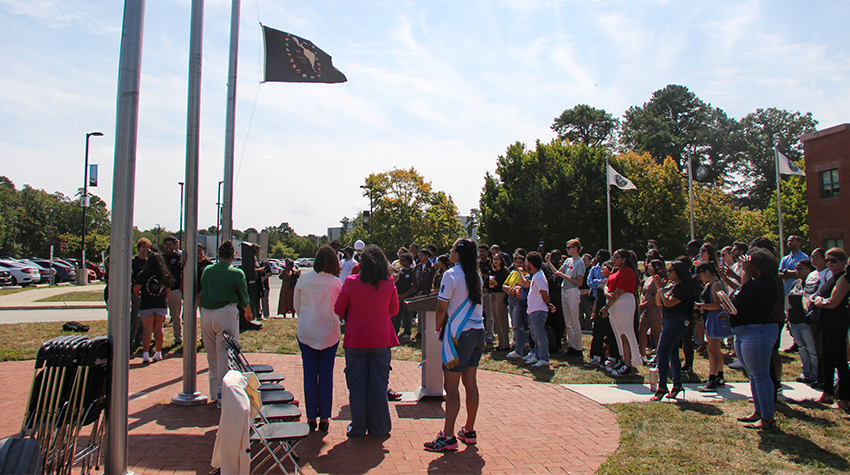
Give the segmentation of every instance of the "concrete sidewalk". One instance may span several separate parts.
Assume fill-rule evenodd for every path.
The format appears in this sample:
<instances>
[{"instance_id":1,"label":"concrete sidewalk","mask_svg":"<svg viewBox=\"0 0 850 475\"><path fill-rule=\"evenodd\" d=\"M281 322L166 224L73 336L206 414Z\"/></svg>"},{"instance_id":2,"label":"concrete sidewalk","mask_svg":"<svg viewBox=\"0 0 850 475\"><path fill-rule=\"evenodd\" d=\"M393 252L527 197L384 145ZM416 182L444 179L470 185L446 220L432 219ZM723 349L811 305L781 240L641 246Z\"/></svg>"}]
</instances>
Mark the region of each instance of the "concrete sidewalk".
<instances>
[{"instance_id":1,"label":"concrete sidewalk","mask_svg":"<svg viewBox=\"0 0 850 475\"><path fill-rule=\"evenodd\" d=\"M103 283L96 283L85 286L63 285L51 287L41 287L25 290L8 295L0 296L0 311L5 310L36 310L59 309L97 309L106 308L106 304L102 301L82 302L71 301L55 302L38 302L38 300L72 292L89 292L96 291L102 293L105 286Z\"/></svg>"},{"instance_id":2,"label":"concrete sidewalk","mask_svg":"<svg viewBox=\"0 0 850 475\"><path fill-rule=\"evenodd\" d=\"M609 404L639 402L648 402L654 393L647 384L563 384L562 386L601 404ZM677 400L686 400L690 402L702 402L706 403L751 398L750 384L746 382L739 382L731 383L727 382L725 387L713 393L704 393L697 390L701 383L687 383L683 385L685 389L684 395L678 395ZM783 395L779 397L797 401L813 399L818 399L822 393L811 388L806 384L794 382L782 382Z\"/></svg>"}]
</instances>

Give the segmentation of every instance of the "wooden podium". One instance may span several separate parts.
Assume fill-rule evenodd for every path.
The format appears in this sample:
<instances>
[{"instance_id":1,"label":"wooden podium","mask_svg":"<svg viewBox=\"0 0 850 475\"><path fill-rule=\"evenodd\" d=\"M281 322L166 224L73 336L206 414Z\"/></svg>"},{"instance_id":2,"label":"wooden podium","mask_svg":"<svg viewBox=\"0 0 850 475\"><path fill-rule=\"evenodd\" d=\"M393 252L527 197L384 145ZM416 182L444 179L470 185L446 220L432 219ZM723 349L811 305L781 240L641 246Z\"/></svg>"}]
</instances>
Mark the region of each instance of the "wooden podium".
<instances>
[{"instance_id":1,"label":"wooden podium","mask_svg":"<svg viewBox=\"0 0 850 475\"><path fill-rule=\"evenodd\" d=\"M425 397L444 397L442 362L442 343L437 336L436 317L437 295L432 295L405 300L409 311L419 312L420 319L424 319L424 331L417 337L421 342L421 352L422 356L421 369L421 386L415 390L414 395L417 401Z\"/></svg>"}]
</instances>

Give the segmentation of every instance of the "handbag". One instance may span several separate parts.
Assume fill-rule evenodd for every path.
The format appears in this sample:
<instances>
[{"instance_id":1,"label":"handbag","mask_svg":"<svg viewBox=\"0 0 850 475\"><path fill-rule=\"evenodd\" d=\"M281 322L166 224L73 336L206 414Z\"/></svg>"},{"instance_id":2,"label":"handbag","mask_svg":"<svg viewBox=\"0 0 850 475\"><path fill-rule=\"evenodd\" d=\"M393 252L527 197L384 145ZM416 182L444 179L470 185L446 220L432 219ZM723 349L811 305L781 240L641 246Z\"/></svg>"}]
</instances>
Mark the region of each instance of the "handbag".
<instances>
[{"instance_id":1,"label":"handbag","mask_svg":"<svg viewBox=\"0 0 850 475\"><path fill-rule=\"evenodd\" d=\"M816 324L820 320L821 316L821 308L816 306L813 301L810 301L807 309L805 315L805 320L806 324L811 325Z\"/></svg>"}]
</instances>

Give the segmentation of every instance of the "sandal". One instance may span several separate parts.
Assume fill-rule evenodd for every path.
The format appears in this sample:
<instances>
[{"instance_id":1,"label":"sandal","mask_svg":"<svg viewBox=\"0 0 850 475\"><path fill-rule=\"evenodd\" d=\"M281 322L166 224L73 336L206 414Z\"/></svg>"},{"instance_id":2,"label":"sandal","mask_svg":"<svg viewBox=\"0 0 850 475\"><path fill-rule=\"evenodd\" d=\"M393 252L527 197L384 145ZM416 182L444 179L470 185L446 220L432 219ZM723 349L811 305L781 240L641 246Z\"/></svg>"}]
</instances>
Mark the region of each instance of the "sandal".
<instances>
[{"instance_id":1,"label":"sandal","mask_svg":"<svg viewBox=\"0 0 850 475\"><path fill-rule=\"evenodd\" d=\"M666 388L659 388L655 393L650 399L650 401L660 401L662 400L664 396L668 394L668 389Z\"/></svg>"},{"instance_id":2,"label":"sandal","mask_svg":"<svg viewBox=\"0 0 850 475\"><path fill-rule=\"evenodd\" d=\"M761 415L758 413L752 413L754 414L747 416L743 417L739 417L736 419L740 422L744 422L751 423L761 420Z\"/></svg>"},{"instance_id":3,"label":"sandal","mask_svg":"<svg viewBox=\"0 0 850 475\"><path fill-rule=\"evenodd\" d=\"M775 419L768 422L764 420L761 420L760 423L752 424L748 424L744 425L744 428L758 430L769 430L778 428L776 420Z\"/></svg>"}]
</instances>

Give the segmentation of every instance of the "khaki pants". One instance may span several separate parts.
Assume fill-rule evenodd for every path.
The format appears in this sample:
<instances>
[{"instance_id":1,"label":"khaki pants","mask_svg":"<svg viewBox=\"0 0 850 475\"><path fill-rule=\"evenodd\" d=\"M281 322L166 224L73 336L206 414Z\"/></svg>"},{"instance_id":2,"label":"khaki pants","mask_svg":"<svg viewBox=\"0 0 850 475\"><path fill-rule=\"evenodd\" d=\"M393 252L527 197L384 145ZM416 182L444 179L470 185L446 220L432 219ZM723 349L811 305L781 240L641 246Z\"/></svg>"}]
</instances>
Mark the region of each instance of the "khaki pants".
<instances>
[{"instance_id":1,"label":"khaki pants","mask_svg":"<svg viewBox=\"0 0 850 475\"><path fill-rule=\"evenodd\" d=\"M231 304L219 309L200 308L201 322L201 331L205 350L207 354L209 369L209 377L210 399L215 400L220 391L222 379L229 369L228 352L224 342L223 332L226 330L238 343L239 339L239 325L238 321L239 315L238 310L235 304Z\"/></svg>"},{"instance_id":2,"label":"khaki pants","mask_svg":"<svg viewBox=\"0 0 850 475\"><path fill-rule=\"evenodd\" d=\"M178 289L179 290L171 290L169 294L167 303L168 305L169 313L172 319L172 324L175 341L182 341L182 320L181 318L183 306L182 291Z\"/></svg>"}]
</instances>

